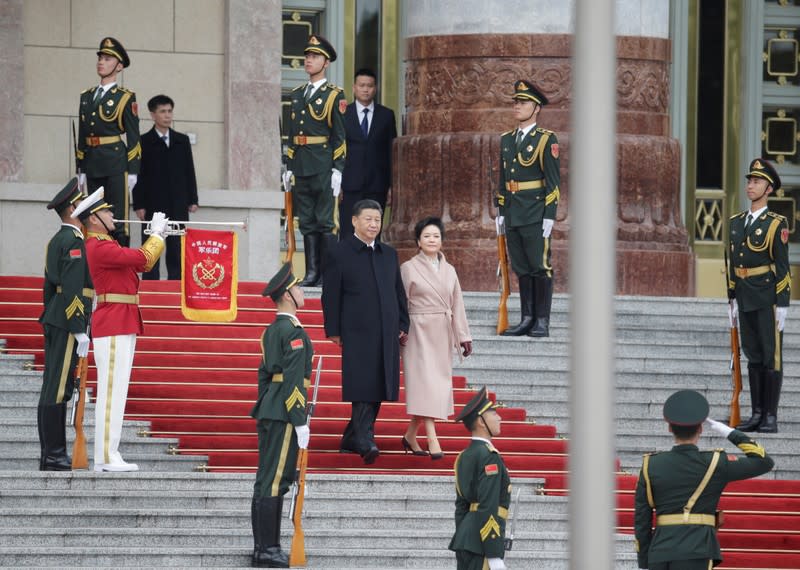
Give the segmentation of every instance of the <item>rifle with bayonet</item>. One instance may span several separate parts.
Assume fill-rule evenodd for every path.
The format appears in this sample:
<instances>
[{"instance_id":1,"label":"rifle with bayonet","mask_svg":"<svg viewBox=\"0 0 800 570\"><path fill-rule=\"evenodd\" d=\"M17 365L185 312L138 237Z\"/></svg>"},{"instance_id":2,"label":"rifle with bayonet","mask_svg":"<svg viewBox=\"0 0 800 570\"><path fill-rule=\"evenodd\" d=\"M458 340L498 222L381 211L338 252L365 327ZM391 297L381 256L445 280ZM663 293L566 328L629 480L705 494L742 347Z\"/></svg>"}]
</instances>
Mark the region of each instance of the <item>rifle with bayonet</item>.
<instances>
[{"instance_id":1,"label":"rifle with bayonet","mask_svg":"<svg viewBox=\"0 0 800 570\"><path fill-rule=\"evenodd\" d=\"M511 551L513 546L514 534L514 521L519 505L519 501L521 489L517 489L517 491L512 510L510 511L504 541L504 551Z\"/></svg>"},{"instance_id":2,"label":"rifle with bayonet","mask_svg":"<svg viewBox=\"0 0 800 570\"><path fill-rule=\"evenodd\" d=\"M76 395L72 405L70 416L70 424L75 428L75 438L72 451L72 470L88 469L87 441L85 436L83 423L86 398L86 392L88 377L88 357L80 357L77 363L75 371L75 391Z\"/></svg>"},{"instance_id":3,"label":"rifle with bayonet","mask_svg":"<svg viewBox=\"0 0 800 570\"><path fill-rule=\"evenodd\" d=\"M82 174L81 169L79 165L77 140L76 133L75 122L73 119L72 124L72 132L73 150L75 159L76 169L76 174L80 182L81 174ZM86 194L88 189L82 188L80 189Z\"/></svg>"},{"instance_id":4,"label":"rifle with bayonet","mask_svg":"<svg viewBox=\"0 0 800 570\"><path fill-rule=\"evenodd\" d=\"M304 503L305 483L308 455L308 449L299 449L294 481L292 487L292 498L289 512L294 526L294 530L289 559L291 567L306 566L306 559L304 536L304 531L302 525L302 514ZM319 355L317 364L312 399L307 408L307 421L306 425L310 426L311 421L317 401L318 391L321 376L323 356Z\"/></svg>"},{"instance_id":5,"label":"rifle with bayonet","mask_svg":"<svg viewBox=\"0 0 800 570\"><path fill-rule=\"evenodd\" d=\"M293 208L293 197L291 191L291 187L284 187L284 194L285 228L287 244L287 250L284 259L284 263L291 263L296 247ZM284 136L281 119L279 117L279 128L281 151L281 183L283 184L284 175L288 170L288 157L284 140Z\"/></svg>"},{"instance_id":6,"label":"rifle with bayonet","mask_svg":"<svg viewBox=\"0 0 800 570\"><path fill-rule=\"evenodd\" d=\"M737 323L732 321L730 331L730 343L731 351L730 364L732 387L732 394L730 404L730 412L728 426L735 427L741 422L740 413L739 399L742 388L742 384L739 337ZM729 263L727 249L724 249L725 277L725 290L728 291L730 277L729 268ZM731 308L735 299L729 298L729 307Z\"/></svg>"},{"instance_id":7,"label":"rifle with bayonet","mask_svg":"<svg viewBox=\"0 0 800 570\"><path fill-rule=\"evenodd\" d=\"M496 218L498 261L498 267L497 271L500 293L500 300L498 308L498 315L496 329L497 334L500 334L509 328L508 321L508 314L507 301L510 294L510 281L508 265L508 257L505 230L505 224L498 221L500 217L499 211ZM490 189L493 187L492 172L490 164L487 175Z\"/></svg>"}]
</instances>

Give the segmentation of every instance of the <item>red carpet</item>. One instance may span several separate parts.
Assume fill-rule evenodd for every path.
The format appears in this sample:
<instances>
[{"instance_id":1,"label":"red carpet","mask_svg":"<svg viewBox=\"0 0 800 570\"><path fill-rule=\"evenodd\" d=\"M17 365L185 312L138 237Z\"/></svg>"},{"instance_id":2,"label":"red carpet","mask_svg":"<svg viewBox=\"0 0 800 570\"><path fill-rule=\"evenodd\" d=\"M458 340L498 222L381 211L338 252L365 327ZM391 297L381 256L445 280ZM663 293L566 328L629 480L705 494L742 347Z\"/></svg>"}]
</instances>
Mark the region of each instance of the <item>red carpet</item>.
<instances>
[{"instance_id":1,"label":"red carpet","mask_svg":"<svg viewBox=\"0 0 800 570\"><path fill-rule=\"evenodd\" d=\"M179 283L149 281L143 282L140 298L146 334L139 338L125 417L150 421L151 428L145 435L178 439L172 452L208 456L208 462L200 468L211 471L253 471L257 463L255 423L248 415L257 394L257 371L260 361L260 335L274 316L274 304L261 297L262 283L239 283L239 313L235 323L215 324L186 322L180 313ZM349 404L341 403L340 349L325 339L319 301L311 298L299 316L315 345L316 354L324 356L317 411L313 423L308 467L311 471L432 475L451 475L454 458L468 443L468 435L461 424L440 421L436 428L446 457L438 461L404 454L399 441L407 424L402 387L399 402L383 404L376 427L376 439L382 454L373 466L365 466L358 456L338 453L339 437L349 417ZM725 525L719 534L726 560L721 568L761 568L800 569L800 481L757 480L730 484L720 506L726 511ZM513 476L545 477L545 494L566 494L567 485L567 441L556 436L555 426L529 424L524 409L502 408L503 433L495 442ZM42 365L42 330L37 320L41 312L41 278L0 276L0 338L7 339L7 352L33 354L38 368ZM632 533L634 475L618 474L618 531ZM464 377L453 378L456 407L463 405L473 394ZM90 354L90 386L96 377ZM421 429L419 439L424 448L425 438Z\"/></svg>"}]
</instances>

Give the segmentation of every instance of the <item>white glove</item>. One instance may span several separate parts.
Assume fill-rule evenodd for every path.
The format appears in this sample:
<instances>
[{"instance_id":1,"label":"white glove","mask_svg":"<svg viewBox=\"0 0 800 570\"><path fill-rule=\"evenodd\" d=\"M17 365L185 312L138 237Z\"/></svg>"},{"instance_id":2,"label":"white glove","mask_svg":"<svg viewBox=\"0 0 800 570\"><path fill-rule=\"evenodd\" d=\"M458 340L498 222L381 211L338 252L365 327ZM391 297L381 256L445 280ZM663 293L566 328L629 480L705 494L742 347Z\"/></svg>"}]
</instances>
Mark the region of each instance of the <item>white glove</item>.
<instances>
[{"instance_id":1,"label":"white glove","mask_svg":"<svg viewBox=\"0 0 800 570\"><path fill-rule=\"evenodd\" d=\"M490 570L506 570L506 567L502 558L487 558L488 565Z\"/></svg>"},{"instance_id":2,"label":"white glove","mask_svg":"<svg viewBox=\"0 0 800 570\"><path fill-rule=\"evenodd\" d=\"M167 227L168 219L163 212L154 212L152 219L150 222L149 227L151 235L157 235L163 238Z\"/></svg>"},{"instance_id":3,"label":"white glove","mask_svg":"<svg viewBox=\"0 0 800 570\"><path fill-rule=\"evenodd\" d=\"M341 185L342 175L335 167L332 171L331 183L331 187L333 191L333 196L338 197L341 191Z\"/></svg>"},{"instance_id":4,"label":"white glove","mask_svg":"<svg viewBox=\"0 0 800 570\"><path fill-rule=\"evenodd\" d=\"M504 224L504 216L498 215L495 219L496 228L497 236L502 235L502 228Z\"/></svg>"},{"instance_id":5,"label":"white glove","mask_svg":"<svg viewBox=\"0 0 800 570\"><path fill-rule=\"evenodd\" d=\"M788 307L776 307L776 315L777 327L779 331L784 331L785 321L788 311Z\"/></svg>"},{"instance_id":6,"label":"white glove","mask_svg":"<svg viewBox=\"0 0 800 570\"><path fill-rule=\"evenodd\" d=\"M310 437L310 430L307 424L303 424L294 427L297 437L298 447L301 449L307 449Z\"/></svg>"},{"instance_id":7,"label":"white glove","mask_svg":"<svg viewBox=\"0 0 800 570\"><path fill-rule=\"evenodd\" d=\"M85 333L75 333L74 336L77 342L77 356L80 358L86 357L88 353L90 342L89 336Z\"/></svg>"},{"instance_id":8,"label":"white glove","mask_svg":"<svg viewBox=\"0 0 800 570\"><path fill-rule=\"evenodd\" d=\"M82 190L86 188L86 174L81 172L78 176L78 177L79 188Z\"/></svg>"},{"instance_id":9,"label":"white glove","mask_svg":"<svg viewBox=\"0 0 800 570\"><path fill-rule=\"evenodd\" d=\"M728 314L729 318L730 328L736 328L738 321L738 305L736 299L734 299L729 302L728 307Z\"/></svg>"},{"instance_id":10,"label":"white glove","mask_svg":"<svg viewBox=\"0 0 800 570\"><path fill-rule=\"evenodd\" d=\"M290 192L292 187L292 182L293 172L290 170L288 170L282 174L282 181L283 187L285 192Z\"/></svg>"},{"instance_id":11,"label":"white glove","mask_svg":"<svg viewBox=\"0 0 800 570\"><path fill-rule=\"evenodd\" d=\"M554 220L545 218L542 222L543 231L542 234L543 238L549 238L551 234L554 223Z\"/></svg>"},{"instance_id":12,"label":"white glove","mask_svg":"<svg viewBox=\"0 0 800 570\"><path fill-rule=\"evenodd\" d=\"M137 183L138 179L138 175L136 174L128 174L127 178L128 182L128 190L131 192Z\"/></svg>"},{"instance_id":13,"label":"white glove","mask_svg":"<svg viewBox=\"0 0 800 570\"><path fill-rule=\"evenodd\" d=\"M713 433L722 437L727 438L729 434L733 431L733 428L726 425L720 422L714 420L710 418L704 419L704 425Z\"/></svg>"}]
</instances>

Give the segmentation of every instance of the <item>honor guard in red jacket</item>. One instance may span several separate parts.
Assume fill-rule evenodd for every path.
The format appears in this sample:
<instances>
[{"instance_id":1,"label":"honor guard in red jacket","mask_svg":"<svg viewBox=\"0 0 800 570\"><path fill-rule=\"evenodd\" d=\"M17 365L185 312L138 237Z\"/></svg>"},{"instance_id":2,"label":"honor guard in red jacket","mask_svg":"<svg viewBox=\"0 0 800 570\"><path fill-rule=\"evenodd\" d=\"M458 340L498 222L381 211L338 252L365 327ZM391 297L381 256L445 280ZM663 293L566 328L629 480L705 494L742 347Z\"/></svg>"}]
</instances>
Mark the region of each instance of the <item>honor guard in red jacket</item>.
<instances>
[{"instance_id":1,"label":"honor guard in red jacket","mask_svg":"<svg viewBox=\"0 0 800 570\"><path fill-rule=\"evenodd\" d=\"M109 236L114 227L112 207L103 200L104 191L101 187L80 204L73 214L84 223L87 229L86 249L90 273L95 284L97 305L93 315L92 334L97 375L97 392L95 412L94 471L137 471L139 466L124 461L118 450L125 406L137 335L143 333L143 323L138 304L139 272L148 271L158 260L164 249L164 236L167 220L163 213L156 212L150 224L152 236L138 249L123 247Z\"/></svg>"}]
</instances>

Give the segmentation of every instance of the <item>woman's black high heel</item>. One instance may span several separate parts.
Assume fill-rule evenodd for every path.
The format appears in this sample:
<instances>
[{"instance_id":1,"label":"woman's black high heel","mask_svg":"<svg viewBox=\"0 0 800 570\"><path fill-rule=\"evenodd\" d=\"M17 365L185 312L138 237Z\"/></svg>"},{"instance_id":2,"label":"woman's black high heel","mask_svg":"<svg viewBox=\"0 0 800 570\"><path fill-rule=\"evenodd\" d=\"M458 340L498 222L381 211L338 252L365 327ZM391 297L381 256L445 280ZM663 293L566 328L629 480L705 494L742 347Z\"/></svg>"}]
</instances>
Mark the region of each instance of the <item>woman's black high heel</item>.
<instances>
[{"instance_id":1,"label":"woman's black high heel","mask_svg":"<svg viewBox=\"0 0 800 570\"><path fill-rule=\"evenodd\" d=\"M428 452L421 450L414 450L411 445L403 435L402 437L402 445L405 453L411 453L416 456L424 456L428 455Z\"/></svg>"},{"instance_id":2,"label":"woman's black high heel","mask_svg":"<svg viewBox=\"0 0 800 570\"><path fill-rule=\"evenodd\" d=\"M429 449L428 453L430 456L431 460L437 460L441 459L445 456L444 455L443 451L439 450L441 451L437 453L431 453L430 450L430 441L428 445Z\"/></svg>"}]
</instances>

